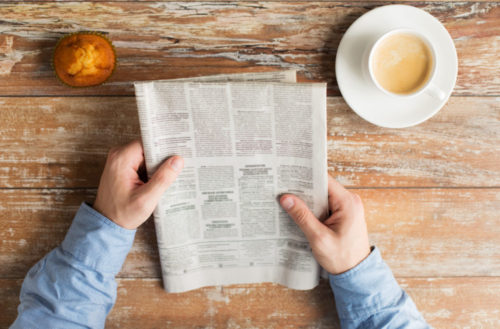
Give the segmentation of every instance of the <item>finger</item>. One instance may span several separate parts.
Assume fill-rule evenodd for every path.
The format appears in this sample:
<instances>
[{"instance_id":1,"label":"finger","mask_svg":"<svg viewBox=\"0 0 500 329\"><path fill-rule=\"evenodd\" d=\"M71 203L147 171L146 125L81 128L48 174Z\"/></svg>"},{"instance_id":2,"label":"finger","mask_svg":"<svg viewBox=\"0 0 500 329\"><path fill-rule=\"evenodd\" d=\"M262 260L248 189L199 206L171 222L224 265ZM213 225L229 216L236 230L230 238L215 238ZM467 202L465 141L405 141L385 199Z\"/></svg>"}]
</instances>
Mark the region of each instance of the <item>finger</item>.
<instances>
[{"instance_id":1,"label":"finger","mask_svg":"<svg viewBox=\"0 0 500 329\"><path fill-rule=\"evenodd\" d=\"M324 225L329 226L337 224L341 222L345 215L343 212L340 212L338 211L334 213L324 221L323 222Z\"/></svg>"},{"instance_id":2,"label":"finger","mask_svg":"<svg viewBox=\"0 0 500 329\"><path fill-rule=\"evenodd\" d=\"M118 162L127 166L129 166L135 171L137 171L144 159L142 143L138 139L120 147L110 150L109 157L115 160L119 160Z\"/></svg>"},{"instance_id":3,"label":"finger","mask_svg":"<svg viewBox=\"0 0 500 329\"><path fill-rule=\"evenodd\" d=\"M124 153L130 161L130 164L136 172L144 161L144 154L143 147L141 141L137 140L135 140L124 146Z\"/></svg>"},{"instance_id":4,"label":"finger","mask_svg":"<svg viewBox=\"0 0 500 329\"><path fill-rule=\"evenodd\" d=\"M181 171L184 165L184 161L182 157L178 156L172 156L160 166L147 183L142 186L140 193L145 195L149 198L157 203L162 195L170 185L174 182L178 175Z\"/></svg>"},{"instance_id":5,"label":"finger","mask_svg":"<svg viewBox=\"0 0 500 329\"><path fill-rule=\"evenodd\" d=\"M290 216L304 233L307 239L311 241L317 233L326 228L314 215L310 210L306 204L299 198L293 195L289 194L284 194L280 199L280 203Z\"/></svg>"},{"instance_id":6,"label":"finger","mask_svg":"<svg viewBox=\"0 0 500 329\"><path fill-rule=\"evenodd\" d=\"M350 192L347 190L339 183L329 174L328 177L328 197L330 212L334 212L338 210L343 200L344 200L348 197Z\"/></svg>"}]
</instances>

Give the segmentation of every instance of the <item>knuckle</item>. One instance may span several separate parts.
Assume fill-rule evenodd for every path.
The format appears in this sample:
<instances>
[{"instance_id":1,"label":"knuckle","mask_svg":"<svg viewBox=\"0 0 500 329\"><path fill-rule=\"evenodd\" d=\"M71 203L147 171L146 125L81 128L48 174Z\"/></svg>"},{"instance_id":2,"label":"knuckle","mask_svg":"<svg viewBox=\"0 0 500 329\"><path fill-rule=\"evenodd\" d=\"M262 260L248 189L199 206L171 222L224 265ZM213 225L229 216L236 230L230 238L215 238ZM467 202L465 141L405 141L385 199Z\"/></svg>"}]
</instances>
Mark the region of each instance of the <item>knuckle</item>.
<instances>
[{"instance_id":1,"label":"knuckle","mask_svg":"<svg viewBox=\"0 0 500 329\"><path fill-rule=\"evenodd\" d=\"M108 154L108 158L109 160L113 160L117 158L119 156L120 150L118 147L113 147L109 150Z\"/></svg>"},{"instance_id":2,"label":"knuckle","mask_svg":"<svg viewBox=\"0 0 500 329\"><path fill-rule=\"evenodd\" d=\"M297 224L301 225L305 224L307 220L308 214L307 210L303 208L300 208L296 210L294 214L293 214Z\"/></svg>"},{"instance_id":3,"label":"knuckle","mask_svg":"<svg viewBox=\"0 0 500 329\"><path fill-rule=\"evenodd\" d=\"M345 193L339 198L338 202L340 206L345 206L349 204L351 202L352 198L351 193Z\"/></svg>"},{"instance_id":4,"label":"knuckle","mask_svg":"<svg viewBox=\"0 0 500 329\"><path fill-rule=\"evenodd\" d=\"M172 178L171 179L172 174L171 174L170 170L164 169L166 170L161 170L157 171L155 175L156 175L155 179L159 182L163 184L166 184L170 182Z\"/></svg>"}]
</instances>

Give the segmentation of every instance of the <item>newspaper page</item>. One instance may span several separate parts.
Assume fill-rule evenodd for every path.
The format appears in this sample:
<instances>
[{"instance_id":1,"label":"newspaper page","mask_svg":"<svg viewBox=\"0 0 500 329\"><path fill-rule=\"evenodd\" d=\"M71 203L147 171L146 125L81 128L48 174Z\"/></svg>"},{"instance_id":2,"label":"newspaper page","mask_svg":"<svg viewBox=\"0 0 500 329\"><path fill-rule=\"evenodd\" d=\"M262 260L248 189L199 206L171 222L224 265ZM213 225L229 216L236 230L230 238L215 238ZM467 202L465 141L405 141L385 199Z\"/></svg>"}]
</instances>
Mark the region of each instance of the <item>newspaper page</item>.
<instances>
[{"instance_id":1,"label":"newspaper page","mask_svg":"<svg viewBox=\"0 0 500 329\"><path fill-rule=\"evenodd\" d=\"M183 155L186 165L176 181L163 196L154 213L164 287L168 292L182 292L206 286L246 283L275 282L294 289L312 289L318 284L320 269L302 232L279 205L279 196L284 193L293 193L301 197L319 218L325 218L327 211L326 125L326 84L314 83L292 83L289 73L266 73L262 74L223 76L223 82L205 76L203 82L188 80L140 82L135 84L139 116L147 168L149 177L163 161L174 154Z\"/></svg>"}]
</instances>

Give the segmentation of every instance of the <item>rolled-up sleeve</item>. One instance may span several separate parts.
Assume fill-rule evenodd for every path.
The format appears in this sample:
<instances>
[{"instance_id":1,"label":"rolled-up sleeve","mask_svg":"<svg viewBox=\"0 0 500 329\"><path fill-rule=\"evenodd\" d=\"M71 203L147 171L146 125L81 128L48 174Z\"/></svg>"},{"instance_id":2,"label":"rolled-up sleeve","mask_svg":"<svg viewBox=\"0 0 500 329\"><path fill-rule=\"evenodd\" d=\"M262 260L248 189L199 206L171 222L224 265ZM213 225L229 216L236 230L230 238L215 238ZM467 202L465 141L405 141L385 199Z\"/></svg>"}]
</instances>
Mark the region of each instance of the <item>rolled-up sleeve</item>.
<instances>
[{"instance_id":1,"label":"rolled-up sleeve","mask_svg":"<svg viewBox=\"0 0 500 329\"><path fill-rule=\"evenodd\" d=\"M330 284L334 294L342 329L363 328L430 328L420 313L412 300L398 284L389 268L382 258L378 249L374 246L369 256L354 268L344 273L337 275L329 275Z\"/></svg>"},{"instance_id":2,"label":"rolled-up sleeve","mask_svg":"<svg viewBox=\"0 0 500 329\"><path fill-rule=\"evenodd\" d=\"M135 230L128 230L119 226L102 215L86 204L82 203L62 244L48 254L30 269L22 285L18 310L18 317L10 328L104 328L105 320L116 299L116 287L115 276L120 270L134 240Z\"/></svg>"}]
</instances>

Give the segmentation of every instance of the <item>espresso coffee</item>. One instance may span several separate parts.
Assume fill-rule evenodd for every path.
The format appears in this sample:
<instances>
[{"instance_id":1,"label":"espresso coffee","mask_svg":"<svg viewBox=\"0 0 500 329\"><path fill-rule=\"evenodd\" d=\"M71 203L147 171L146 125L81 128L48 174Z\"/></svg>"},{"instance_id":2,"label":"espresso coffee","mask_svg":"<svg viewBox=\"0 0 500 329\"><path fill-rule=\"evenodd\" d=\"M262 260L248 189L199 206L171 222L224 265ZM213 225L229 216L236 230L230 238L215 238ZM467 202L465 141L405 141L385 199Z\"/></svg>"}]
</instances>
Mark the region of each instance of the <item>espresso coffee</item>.
<instances>
[{"instance_id":1,"label":"espresso coffee","mask_svg":"<svg viewBox=\"0 0 500 329\"><path fill-rule=\"evenodd\" d=\"M388 36L381 41L374 50L371 63L373 74L379 85L387 91L397 94L411 94L421 89L428 81L431 75L433 67L433 59L432 52L424 41L415 35L401 32Z\"/></svg>"}]
</instances>

